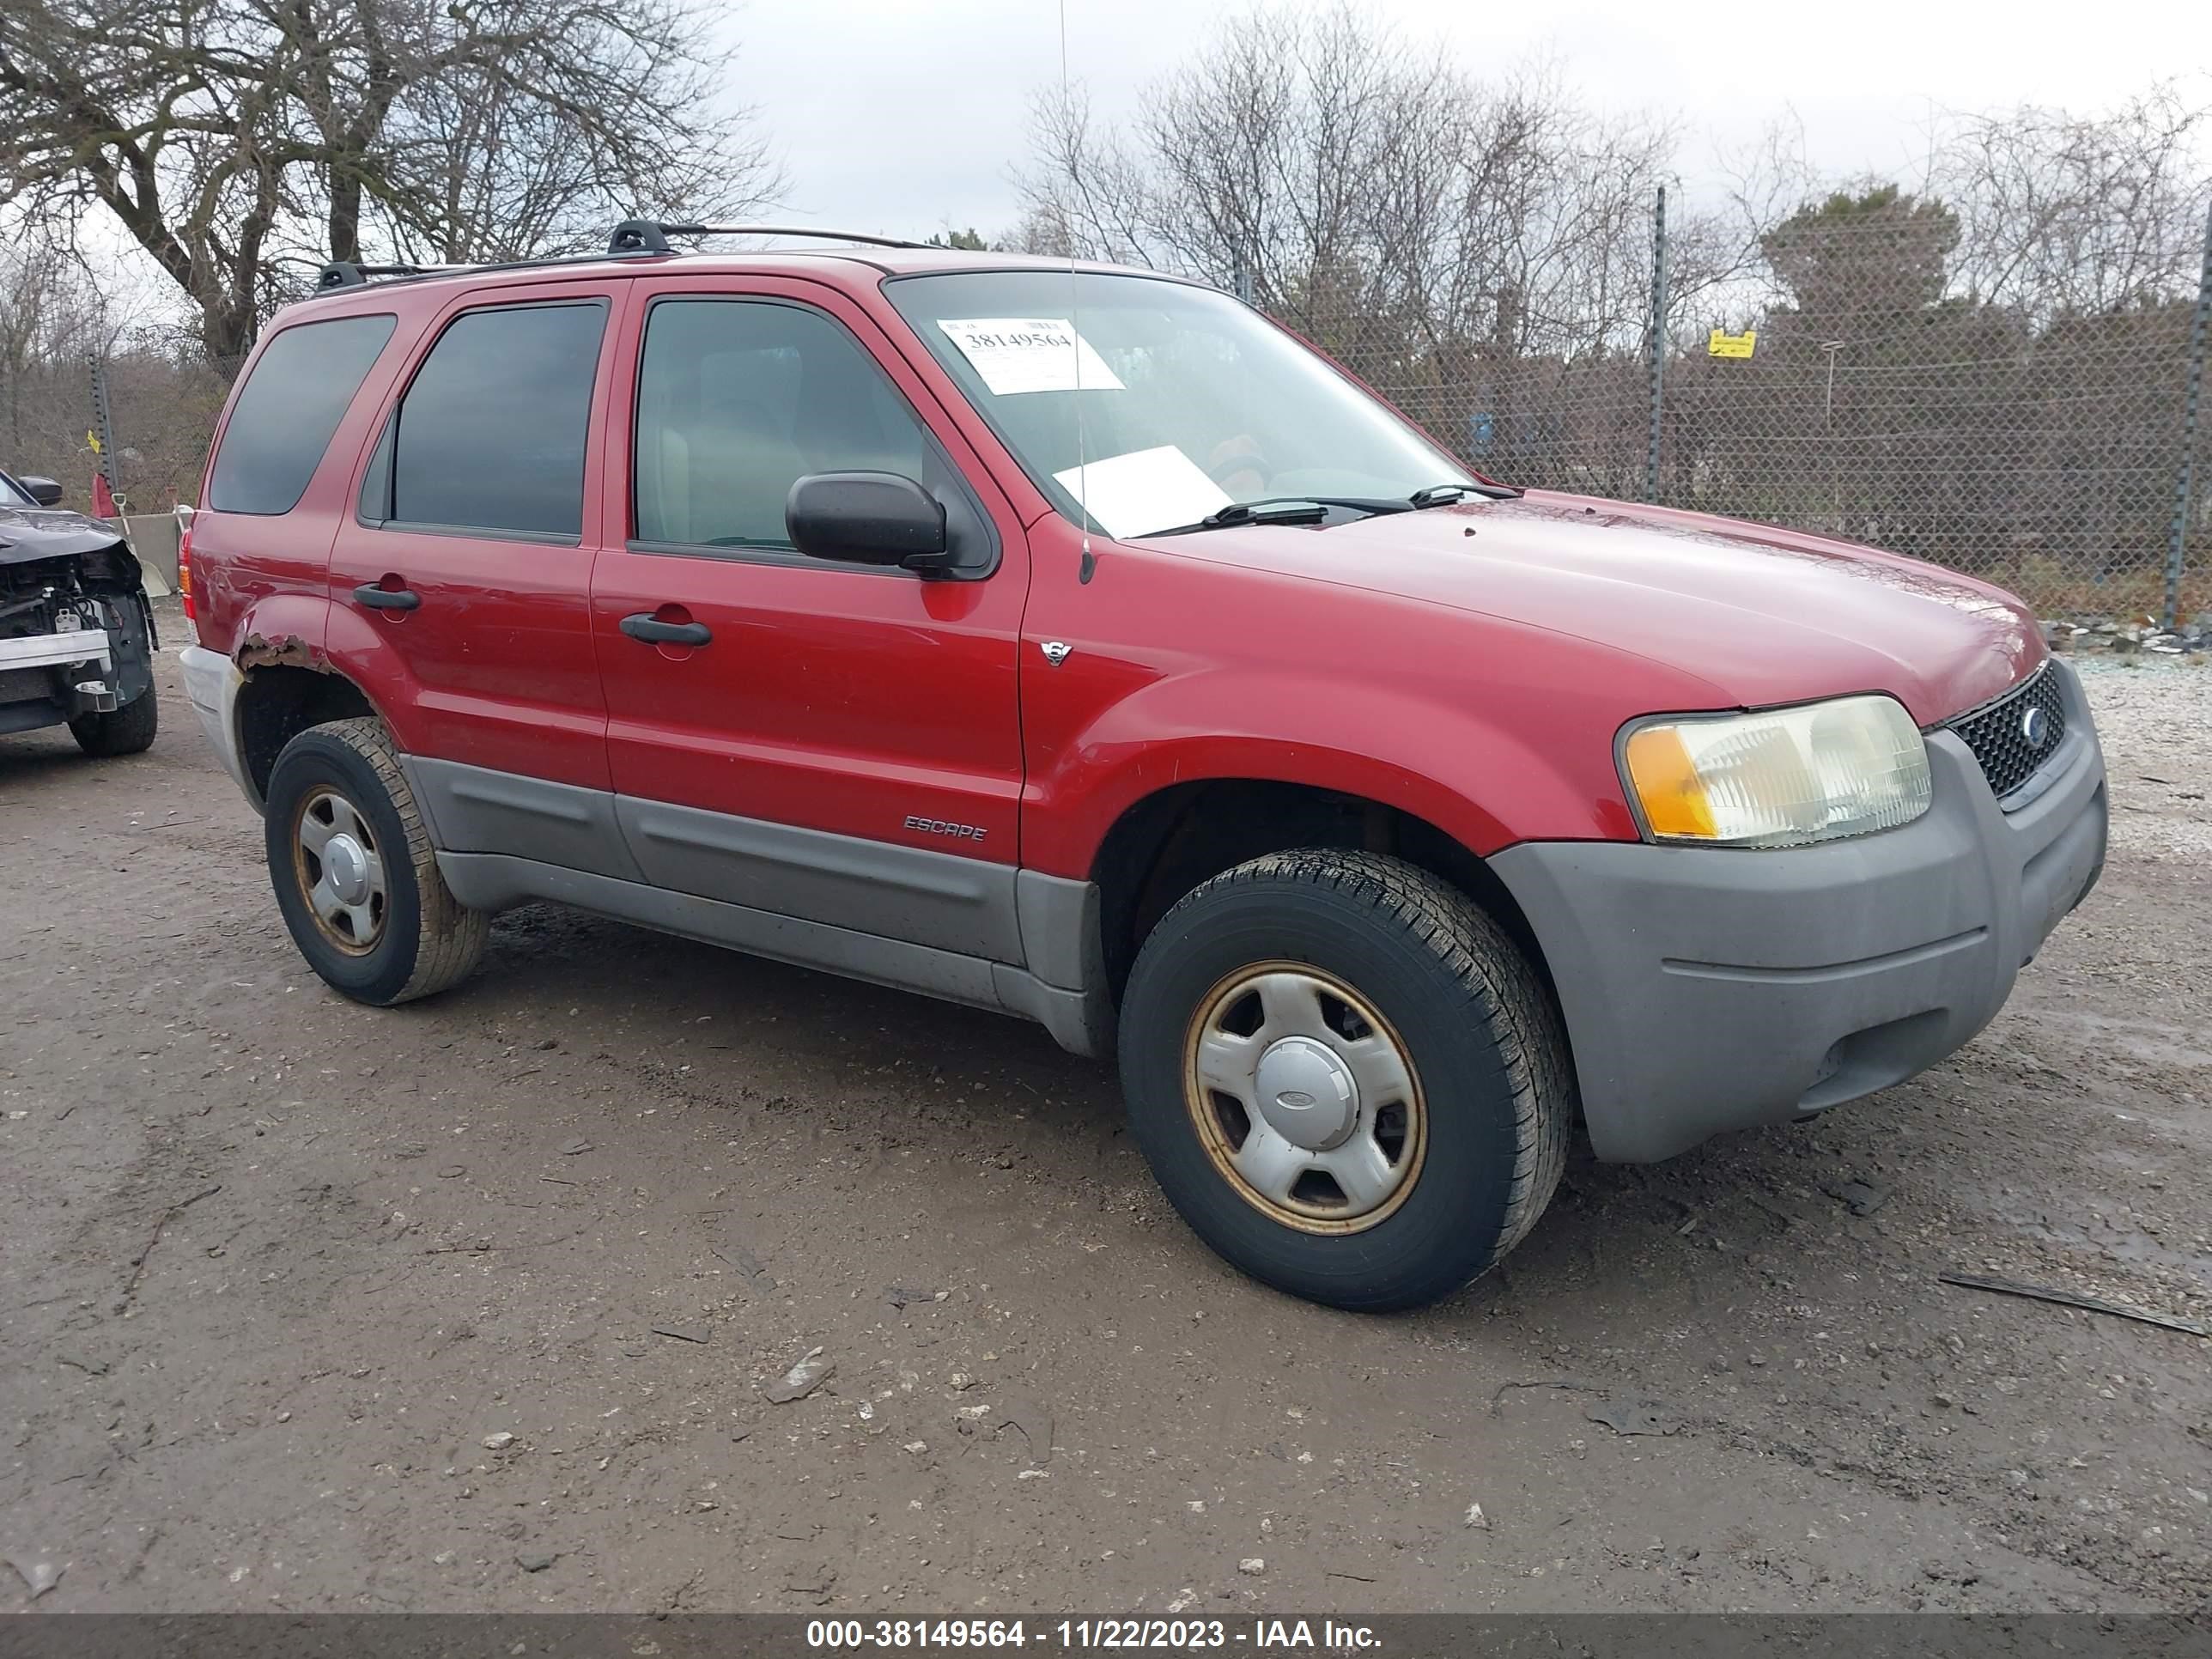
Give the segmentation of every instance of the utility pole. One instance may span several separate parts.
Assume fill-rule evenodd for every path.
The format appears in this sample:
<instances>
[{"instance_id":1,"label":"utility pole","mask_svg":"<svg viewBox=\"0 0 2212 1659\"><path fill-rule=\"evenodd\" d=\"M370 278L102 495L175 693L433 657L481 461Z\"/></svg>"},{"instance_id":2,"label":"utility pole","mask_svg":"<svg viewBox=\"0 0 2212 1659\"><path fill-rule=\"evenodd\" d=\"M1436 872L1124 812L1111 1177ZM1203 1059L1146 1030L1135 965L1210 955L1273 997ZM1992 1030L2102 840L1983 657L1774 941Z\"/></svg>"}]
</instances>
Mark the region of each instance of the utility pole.
<instances>
[{"instance_id":1,"label":"utility pole","mask_svg":"<svg viewBox=\"0 0 2212 1659\"><path fill-rule=\"evenodd\" d=\"M1653 271L1649 347L1649 425L1644 500L1656 504L1660 498L1660 471L1668 285L1668 260L1665 186L1657 190L1654 216Z\"/></svg>"},{"instance_id":2,"label":"utility pole","mask_svg":"<svg viewBox=\"0 0 2212 1659\"><path fill-rule=\"evenodd\" d=\"M2180 460L2176 477L2161 614L2161 626L2169 632L2177 628L2185 551L2209 331L2212 329L2212 205L2208 205L2203 258L2199 293L2192 322L2180 437Z\"/></svg>"},{"instance_id":3,"label":"utility pole","mask_svg":"<svg viewBox=\"0 0 2212 1659\"><path fill-rule=\"evenodd\" d=\"M96 473L104 482L118 518L125 504L116 462L115 447L103 357L96 351L88 354L93 411Z\"/></svg>"}]
</instances>

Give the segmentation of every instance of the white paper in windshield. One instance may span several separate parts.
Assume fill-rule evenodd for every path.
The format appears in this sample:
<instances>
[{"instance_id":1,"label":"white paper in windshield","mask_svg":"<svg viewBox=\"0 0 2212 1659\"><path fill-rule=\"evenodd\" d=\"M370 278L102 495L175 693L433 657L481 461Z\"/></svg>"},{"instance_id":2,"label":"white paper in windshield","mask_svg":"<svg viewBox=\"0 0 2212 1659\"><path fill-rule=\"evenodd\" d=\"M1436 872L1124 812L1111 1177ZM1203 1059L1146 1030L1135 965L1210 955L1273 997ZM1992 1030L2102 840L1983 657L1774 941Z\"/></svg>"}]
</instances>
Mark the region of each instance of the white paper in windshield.
<instances>
[{"instance_id":1,"label":"white paper in windshield","mask_svg":"<svg viewBox=\"0 0 2212 1659\"><path fill-rule=\"evenodd\" d=\"M1164 445L1055 472L1054 478L1086 506L1091 516L1110 537L1127 538L1192 523L1230 502L1231 496L1179 448Z\"/></svg>"},{"instance_id":2,"label":"white paper in windshield","mask_svg":"<svg viewBox=\"0 0 2212 1659\"><path fill-rule=\"evenodd\" d=\"M940 319L939 325L995 395L1078 390L1125 388L1110 368L1066 319Z\"/></svg>"}]
</instances>

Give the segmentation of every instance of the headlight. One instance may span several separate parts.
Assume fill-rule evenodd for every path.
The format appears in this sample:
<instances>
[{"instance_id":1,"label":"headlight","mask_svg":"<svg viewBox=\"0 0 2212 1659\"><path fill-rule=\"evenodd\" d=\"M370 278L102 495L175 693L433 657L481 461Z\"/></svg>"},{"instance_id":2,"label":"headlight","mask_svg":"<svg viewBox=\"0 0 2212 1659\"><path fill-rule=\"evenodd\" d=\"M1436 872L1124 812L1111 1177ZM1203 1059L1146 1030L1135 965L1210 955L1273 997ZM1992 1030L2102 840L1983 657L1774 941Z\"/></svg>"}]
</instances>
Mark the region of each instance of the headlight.
<instances>
[{"instance_id":1,"label":"headlight","mask_svg":"<svg viewBox=\"0 0 2212 1659\"><path fill-rule=\"evenodd\" d=\"M1655 840L1760 848L1789 847L1861 835L1906 824L1927 811L1932 793L1929 769L1922 736L1900 703L1885 696L1863 696L1771 712L1655 721L1632 728L1623 746L1624 770L1649 832Z\"/></svg>"}]
</instances>

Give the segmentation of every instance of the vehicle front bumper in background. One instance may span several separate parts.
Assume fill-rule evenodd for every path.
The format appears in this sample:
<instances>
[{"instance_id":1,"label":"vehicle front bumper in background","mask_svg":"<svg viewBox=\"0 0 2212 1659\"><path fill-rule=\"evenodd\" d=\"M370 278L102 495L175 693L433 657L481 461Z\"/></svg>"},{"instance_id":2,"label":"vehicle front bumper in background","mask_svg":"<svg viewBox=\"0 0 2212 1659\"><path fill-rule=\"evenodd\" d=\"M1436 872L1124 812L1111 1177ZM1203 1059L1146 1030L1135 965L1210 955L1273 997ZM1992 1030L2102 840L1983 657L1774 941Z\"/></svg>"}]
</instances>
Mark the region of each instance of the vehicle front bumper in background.
<instances>
[{"instance_id":1,"label":"vehicle front bumper in background","mask_svg":"<svg viewBox=\"0 0 2212 1659\"><path fill-rule=\"evenodd\" d=\"M2108 812L2102 757L2077 677L2055 660L2068 708L2067 738L2011 811L2001 808L1965 743L1946 730L1927 735L1934 798L1925 816L1901 829L1823 845L1774 851L1606 842L1524 842L1490 860L1529 921L1558 989L1594 1150L1607 1161L1652 1162L1687 1149L1720 1130L1789 1121L1891 1085L1930 1066L1971 1040L2002 1007L2021 968L2094 883L2104 862Z\"/></svg>"},{"instance_id":2,"label":"vehicle front bumper in background","mask_svg":"<svg viewBox=\"0 0 2212 1659\"><path fill-rule=\"evenodd\" d=\"M188 696L203 730L228 772L258 808L260 803L246 775L238 744L235 703L245 677L228 657L196 645L180 649L179 655Z\"/></svg>"},{"instance_id":3,"label":"vehicle front bumper in background","mask_svg":"<svg viewBox=\"0 0 2212 1659\"><path fill-rule=\"evenodd\" d=\"M114 656L108 635L101 629L73 629L0 641L0 735L32 729L70 720L81 713L115 706L109 681ZM76 675L92 670L98 677L93 687L79 684Z\"/></svg>"},{"instance_id":4,"label":"vehicle front bumper in background","mask_svg":"<svg viewBox=\"0 0 2212 1659\"><path fill-rule=\"evenodd\" d=\"M93 662L104 671L111 665L112 652L107 634L101 629L74 630L0 641L0 669L48 667Z\"/></svg>"}]
</instances>

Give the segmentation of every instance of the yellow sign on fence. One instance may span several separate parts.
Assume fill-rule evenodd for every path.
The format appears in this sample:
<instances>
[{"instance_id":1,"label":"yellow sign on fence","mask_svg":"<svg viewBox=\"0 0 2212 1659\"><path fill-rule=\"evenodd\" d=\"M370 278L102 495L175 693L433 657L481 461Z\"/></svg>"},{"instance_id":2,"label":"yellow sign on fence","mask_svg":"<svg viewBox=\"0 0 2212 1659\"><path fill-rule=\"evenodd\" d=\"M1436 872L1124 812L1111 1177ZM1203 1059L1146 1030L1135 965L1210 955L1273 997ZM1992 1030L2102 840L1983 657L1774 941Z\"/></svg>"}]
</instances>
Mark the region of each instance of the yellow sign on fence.
<instances>
[{"instance_id":1,"label":"yellow sign on fence","mask_svg":"<svg viewBox=\"0 0 2212 1659\"><path fill-rule=\"evenodd\" d=\"M1739 334L1731 334L1723 330L1713 329L1709 334L1709 355L1715 357L1748 359L1753 356L1756 338L1756 329L1748 329Z\"/></svg>"}]
</instances>

